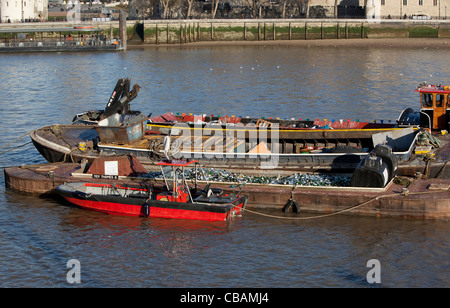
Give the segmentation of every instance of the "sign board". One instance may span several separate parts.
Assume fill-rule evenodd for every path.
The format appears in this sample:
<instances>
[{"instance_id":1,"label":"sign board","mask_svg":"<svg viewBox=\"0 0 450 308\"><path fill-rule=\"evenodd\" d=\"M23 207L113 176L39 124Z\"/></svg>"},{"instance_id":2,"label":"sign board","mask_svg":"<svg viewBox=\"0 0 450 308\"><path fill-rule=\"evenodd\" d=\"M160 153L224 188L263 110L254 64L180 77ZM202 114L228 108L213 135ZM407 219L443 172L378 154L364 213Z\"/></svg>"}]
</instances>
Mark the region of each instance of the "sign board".
<instances>
[{"instance_id":1,"label":"sign board","mask_svg":"<svg viewBox=\"0 0 450 308\"><path fill-rule=\"evenodd\" d=\"M105 161L104 164L104 175L117 176L118 176L119 172L118 167L118 161Z\"/></svg>"}]
</instances>

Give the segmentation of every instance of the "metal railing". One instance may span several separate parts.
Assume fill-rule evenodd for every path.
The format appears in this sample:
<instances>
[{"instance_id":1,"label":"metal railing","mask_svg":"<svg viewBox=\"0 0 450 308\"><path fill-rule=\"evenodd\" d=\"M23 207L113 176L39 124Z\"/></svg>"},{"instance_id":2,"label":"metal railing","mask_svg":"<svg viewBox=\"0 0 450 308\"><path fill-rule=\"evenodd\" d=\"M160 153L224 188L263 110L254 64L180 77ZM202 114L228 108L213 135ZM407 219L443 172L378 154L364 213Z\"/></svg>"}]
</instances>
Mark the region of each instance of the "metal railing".
<instances>
[{"instance_id":1,"label":"metal railing","mask_svg":"<svg viewBox=\"0 0 450 308\"><path fill-rule=\"evenodd\" d=\"M50 48L64 48L73 49L71 48L81 49L86 47L90 47L99 46L97 47L116 46L117 49L120 45L120 41L114 40L86 39L88 40L74 41L63 40L41 41L33 41L13 40L9 40L5 42L0 42L0 48L25 48L43 48L41 49Z\"/></svg>"}]
</instances>

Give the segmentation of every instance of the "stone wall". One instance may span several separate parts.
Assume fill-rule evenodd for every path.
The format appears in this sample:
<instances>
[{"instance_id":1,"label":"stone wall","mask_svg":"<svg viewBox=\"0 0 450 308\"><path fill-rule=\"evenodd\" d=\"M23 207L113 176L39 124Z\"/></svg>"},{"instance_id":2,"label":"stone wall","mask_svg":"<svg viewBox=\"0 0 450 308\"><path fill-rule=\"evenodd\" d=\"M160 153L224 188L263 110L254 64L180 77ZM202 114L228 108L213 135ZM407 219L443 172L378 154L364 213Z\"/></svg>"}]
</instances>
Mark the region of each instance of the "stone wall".
<instances>
[{"instance_id":1,"label":"stone wall","mask_svg":"<svg viewBox=\"0 0 450 308\"><path fill-rule=\"evenodd\" d=\"M377 23L364 20L280 20L235 20L231 21L215 20L161 21L145 21L143 33L143 44L175 44L202 41L244 41L289 40L339 39L366 38L445 38L450 37L450 22L410 21L385 21Z\"/></svg>"},{"instance_id":2,"label":"stone wall","mask_svg":"<svg viewBox=\"0 0 450 308\"><path fill-rule=\"evenodd\" d=\"M130 44L178 44L202 41L257 41L292 40L342 39L365 38L373 39L380 38L450 38L450 21L387 20L380 22L371 22L367 20L341 19L330 20L310 19L249 19L227 20L203 20L147 20L143 23L136 21L127 20L127 37ZM65 22L48 22L46 23L0 24L0 30L23 27L29 29L34 27L38 28L79 26L79 24L72 24ZM103 29L106 35L119 36L119 22L115 21L108 22L89 22L84 24Z\"/></svg>"}]
</instances>

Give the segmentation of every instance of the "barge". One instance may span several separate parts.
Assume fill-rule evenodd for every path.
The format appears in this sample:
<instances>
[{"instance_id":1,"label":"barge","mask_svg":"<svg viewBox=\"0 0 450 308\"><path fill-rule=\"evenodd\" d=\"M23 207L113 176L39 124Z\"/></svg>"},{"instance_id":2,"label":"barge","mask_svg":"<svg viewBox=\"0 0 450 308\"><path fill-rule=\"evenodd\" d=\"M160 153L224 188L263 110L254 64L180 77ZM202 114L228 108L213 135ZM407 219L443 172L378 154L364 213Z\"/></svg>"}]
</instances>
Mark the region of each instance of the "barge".
<instances>
[{"instance_id":1,"label":"barge","mask_svg":"<svg viewBox=\"0 0 450 308\"><path fill-rule=\"evenodd\" d=\"M360 216L450 220L450 179L428 178L421 174L414 177L396 177L391 180L383 187L322 186L278 184L208 181L203 179L194 182L197 191L203 190L207 184L222 190L224 194L235 194L247 196L246 212L255 214L283 219L312 219L341 214ZM100 185L154 187L164 188L165 183L164 178L149 178L146 170L137 159L131 156L99 158L92 163L53 163L34 165L26 165L8 168L4 169L6 186L10 189L22 193L50 197L57 196L57 187L65 183L74 183L79 182L96 183ZM113 175L110 168L104 167L112 162L116 162L116 170Z\"/></svg>"},{"instance_id":2,"label":"barge","mask_svg":"<svg viewBox=\"0 0 450 308\"><path fill-rule=\"evenodd\" d=\"M450 216L450 170L447 165L450 158L450 138L448 134L450 122L450 86L422 84L415 90L420 94L421 110L415 113L411 108L405 109L394 123L363 123L348 121L324 121L235 118L164 114L156 117L130 112L127 97L133 97L128 90L116 97L116 110L106 114L102 110L93 123L48 126L34 131L30 135L36 147L49 163L45 165L5 168L6 186L20 192L36 194L55 194L57 185L73 182L91 182L112 185L149 185L164 185L164 180L148 177L162 159L169 161L175 159L196 159L207 168L222 168L228 172L235 172L248 176L286 176L301 172L312 174L351 174L350 186L314 187L308 185L233 181L195 182L201 187L210 183L229 194L242 194L248 196L247 210L263 215L292 219L311 219L344 213L356 215L383 216L449 220ZM147 175L120 172L112 175L100 170L92 171L92 166L119 159L121 157L133 157L131 164ZM297 215L290 212L311 213L312 216ZM266 213L274 210L285 212L273 215ZM264 164L276 160L276 165Z\"/></svg>"},{"instance_id":3,"label":"barge","mask_svg":"<svg viewBox=\"0 0 450 308\"><path fill-rule=\"evenodd\" d=\"M450 174L446 167L449 157L445 132L450 122L449 87L421 85L415 90L420 93L421 110L415 113L411 108L405 109L394 123L372 123L353 121L324 121L264 119L182 115L165 114L154 117L147 117L138 112L129 112L129 99L136 97L138 86L129 92L129 79L124 91L113 91L110 101L116 94L114 108L109 108L108 112L100 111L93 123L79 125L80 117L76 117L75 124L48 126L32 131L30 136L35 146L48 162L79 162L84 159L92 162L96 157L134 154L148 170L154 170L158 161L169 158L182 159L195 159L207 167L224 169L251 174L266 173L278 174L285 172L353 172L365 157L379 144L389 144L399 161L398 174L411 176L427 168L427 176L449 178Z\"/></svg>"}]
</instances>

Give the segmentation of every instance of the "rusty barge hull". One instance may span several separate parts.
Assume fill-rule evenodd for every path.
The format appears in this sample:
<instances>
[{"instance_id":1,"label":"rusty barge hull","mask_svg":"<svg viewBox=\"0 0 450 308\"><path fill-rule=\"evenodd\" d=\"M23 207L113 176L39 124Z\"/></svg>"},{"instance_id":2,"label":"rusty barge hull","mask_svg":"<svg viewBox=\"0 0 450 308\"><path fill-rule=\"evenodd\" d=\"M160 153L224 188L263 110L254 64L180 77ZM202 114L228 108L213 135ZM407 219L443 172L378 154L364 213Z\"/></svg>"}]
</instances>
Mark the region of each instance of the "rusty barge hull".
<instances>
[{"instance_id":1,"label":"rusty barge hull","mask_svg":"<svg viewBox=\"0 0 450 308\"><path fill-rule=\"evenodd\" d=\"M450 220L450 179L415 179L410 185L400 185L392 182L384 188L321 187L300 186L295 188L285 185L259 184L247 184L242 186L237 183L211 182L214 186L223 189L225 193L236 193L241 189L240 193L248 196L247 210L288 219L301 219L309 216L318 218L324 216L342 214L362 216ZM120 177L116 179L95 178L91 175L82 174L82 165L75 163L53 163L48 164L13 167L4 169L6 187L18 192L39 196L46 195L50 196L56 193L55 189L58 185L69 182L87 181L92 182L122 184L134 184L139 183L145 185L153 184L162 185L161 181L132 177ZM299 204L300 214L293 213L294 208L286 209L285 207L291 197ZM199 187L203 187L205 183L199 182Z\"/></svg>"},{"instance_id":2,"label":"rusty barge hull","mask_svg":"<svg viewBox=\"0 0 450 308\"><path fill-rule=\"evenodd\" d=\"M163 144L157 136L147 137L131 146L121 145L110 145L106 147L97 142L98 134L95 125L51 125L31 132L30 136L36 148L49 163L60 162L74 162L78 163L85 159L91 162L100 157L114 156L126 154L132 154L138 157L142 164L150 171L155 170L156 164L161 157L155 154L163 155L160 151L148 148L152 141ZM284 153L278 156L275 167L267 168L260 168L265 163L270 163L275 156L253 158L248 154L242 158L236 154L219 157L215 153L211 153L208 158L198 158L199 153L192 152L193 158L197 159L206 167L226 170L251 175L258 175L262 174L269 175L290 174L296 172L353 172L361 160L367 153L306 154L298 153ZM433 157L429 160L424 160L425 156L412 153L405 159L400 159L397 174L404 176L414 176L419 172L431 178L437 177L450 180L450 169L447 165L450 158L450 137L447 135L439 137L443 144L441 148L436 150ZM313 134L315 139L319 139L318 132L308 132L309 135ZM78 144L85 143L86 149L81 151ZM331 132L335 135L339 132ZM405 155L401 152L400 157Z\"/></svg>"}]
</instances>

